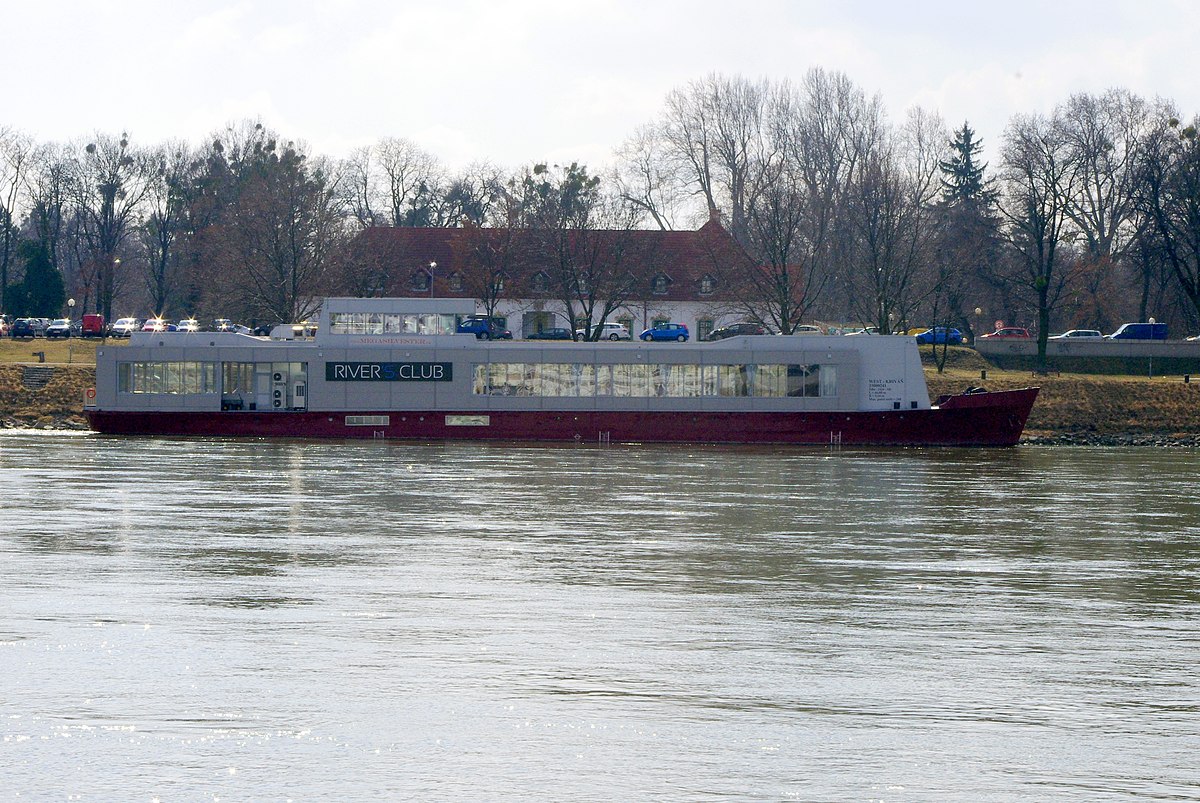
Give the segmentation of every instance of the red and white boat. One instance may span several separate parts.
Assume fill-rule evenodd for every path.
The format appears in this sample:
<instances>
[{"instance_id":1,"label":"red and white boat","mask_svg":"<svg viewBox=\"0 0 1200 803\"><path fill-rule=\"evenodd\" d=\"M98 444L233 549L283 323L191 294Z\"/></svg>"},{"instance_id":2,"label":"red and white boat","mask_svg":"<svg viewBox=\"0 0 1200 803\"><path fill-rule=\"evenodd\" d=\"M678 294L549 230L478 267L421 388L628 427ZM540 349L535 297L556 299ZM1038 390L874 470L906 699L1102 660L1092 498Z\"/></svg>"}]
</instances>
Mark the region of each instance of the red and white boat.
<instances>
[{"instance_id":1,"label":"red and white boat","mask_svg":"<svg viewBox=\"0 0 1200 803\"><path fill-rule=\"evenodd\" d=\"M603 442L661 442L840 445L1007 446L1017 444L1039 389L970 392L930 401L915 340L904 336L742 336L704 343L493 341L453 333L457 319L475 311L456 299L327 299L314 337L303 327L281 327L269 338L226 332L134 333L128 346L106 346L97 351L96 385L84 408L92 429L106 434Z\"/></svg>"}]
</instances>

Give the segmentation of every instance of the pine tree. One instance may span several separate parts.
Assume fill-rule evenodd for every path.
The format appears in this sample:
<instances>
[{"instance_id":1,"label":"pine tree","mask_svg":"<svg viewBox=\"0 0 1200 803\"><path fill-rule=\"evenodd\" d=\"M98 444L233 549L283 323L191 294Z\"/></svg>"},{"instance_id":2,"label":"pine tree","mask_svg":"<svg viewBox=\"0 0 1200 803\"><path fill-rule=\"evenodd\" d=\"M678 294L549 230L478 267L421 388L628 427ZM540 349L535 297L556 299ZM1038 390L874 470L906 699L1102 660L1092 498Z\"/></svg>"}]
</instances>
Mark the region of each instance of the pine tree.
<instances>
[{"instance_id":1,"label":"pine tree","mask_svg":"<svg viewBox=\"0 0 1200 803\"><path fill-rule=\"evenodd\" d=\"M995 192L985 178L986 164L978 161L983 144L975 138L975 133L965 121L962 128L956 131L950 143L951 157L938 163L942 173L941 183L943 203L949 206L964 204L986 207L995 199Z\"/></svg>"},{"instance_id":2,"label":"pine tree","mask_svg":"<svg viewBox=\"0 0 1200 803\"><path fill-rule=\"evenodd\" d=\"M34 241L23 241L19 247L19 256L25 260L25 275L23 283L27 315L42 317L57 317L61 312L66 297L63 279L59 272L53 265L46 250L41 244Z\"/></svg>"}]
</instances>

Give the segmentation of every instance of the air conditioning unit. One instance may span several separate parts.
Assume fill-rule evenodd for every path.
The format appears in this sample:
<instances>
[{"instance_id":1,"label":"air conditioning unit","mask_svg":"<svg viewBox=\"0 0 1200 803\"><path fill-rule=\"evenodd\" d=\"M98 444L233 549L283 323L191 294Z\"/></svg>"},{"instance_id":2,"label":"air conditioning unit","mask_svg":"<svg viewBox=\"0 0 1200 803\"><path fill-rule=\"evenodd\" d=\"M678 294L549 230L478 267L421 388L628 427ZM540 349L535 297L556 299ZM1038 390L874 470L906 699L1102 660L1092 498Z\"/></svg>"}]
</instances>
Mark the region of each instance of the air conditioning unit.
<instances>
[{"instance_id":1,"label":"air conditioning unit","mask_svg":"<svg viewBox=\"0 0 1200 803\"><path fill-rule=\"evenodd\" d=\"M277 408L281 408L283 405L283 401L277 397L273 402L273 407Z\"/></svg>"},{"instance_id":2,"label":"air conditioning unit","mask_svg":"<svg viewBox=\"0 0 1200 803\"><path fill-rule=\"evenodd\" d=\"M283 390L279 388L276 388L273 393L275 400L279 400L283 398Z\"/></svg>"},{"instance_id":3,"label":"air conditioning unit","mask_svg":"<svg viewBox=\"0 0 1200 803\"><path fill-rule=\"evenodd\" d=\"M283 374L280 372L273 372L273 382L279 383L283 381Z\"/></svg>"}]
</instances>

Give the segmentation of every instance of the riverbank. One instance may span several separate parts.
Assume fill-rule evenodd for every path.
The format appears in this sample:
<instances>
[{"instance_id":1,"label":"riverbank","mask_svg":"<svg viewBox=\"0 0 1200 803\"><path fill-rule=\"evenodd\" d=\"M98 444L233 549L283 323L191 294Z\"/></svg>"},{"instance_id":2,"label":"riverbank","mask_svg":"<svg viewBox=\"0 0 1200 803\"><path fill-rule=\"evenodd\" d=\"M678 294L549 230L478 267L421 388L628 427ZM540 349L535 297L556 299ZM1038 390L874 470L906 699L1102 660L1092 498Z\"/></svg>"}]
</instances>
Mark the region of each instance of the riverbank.
<instances>
[{"instance_id":1,"label":"riverbank","mask_svg":"<svg viewBox=\"0 0 1200 803\"><path fill-rule=\"evenodd\" d=\"M1066 445L1132 445L1200 447L1200 380L1185 383L1182 376L1144 377L1055 373L1040 375L1027 371L997 369L971 349L952 349L944 373L940 374L927 362L926 371L931 399L943 394L958 393L973 385L998 390L1039 385L1041 390L1028 422L1023 443ZM94 385L94 364L96 347L121 347L123 343L88 341L4 341L0 341L0 428L87 429L82 412L85 391ZM36 352L44 352L45 364L29 358ZM26 368L49 368L48 372L28 372ZM40 373L46 376L45 386L38 386Z\"/></svg>"}]
</instances>

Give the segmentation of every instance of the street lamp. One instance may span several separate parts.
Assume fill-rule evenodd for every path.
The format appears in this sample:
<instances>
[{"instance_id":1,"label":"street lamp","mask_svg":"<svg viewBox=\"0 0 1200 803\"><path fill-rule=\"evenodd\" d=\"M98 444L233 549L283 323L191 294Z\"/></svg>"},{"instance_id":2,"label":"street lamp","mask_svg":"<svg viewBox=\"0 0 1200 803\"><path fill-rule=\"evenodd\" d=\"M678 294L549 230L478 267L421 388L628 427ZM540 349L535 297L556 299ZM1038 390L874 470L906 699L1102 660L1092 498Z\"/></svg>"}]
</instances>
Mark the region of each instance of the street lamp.
<instances>
[{"instance_id":1,"label":"street lamp","mask_svg":"<svg viewBox=\"0 0 1200 803\"><path fill-rule=\"evenodd\" d=\"M73 309L76 303L74 298L69 298L67 301L68 311L69 309L68 316L69 318L73 318Z\"/></svg>"},{"instance_id":2,"label":"street lamp","mask_svg":"<svg viewBox=\"0 0 1200 803\"><path fill-rule=\"evenodd\" d=\"M429 284L430 298L434 298L434 272L437 266L436 260L429 263Z\"/></svg>"}]
</instances>

